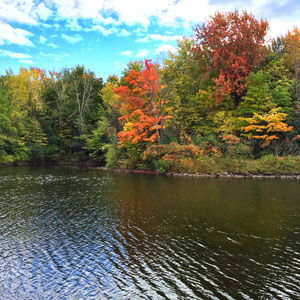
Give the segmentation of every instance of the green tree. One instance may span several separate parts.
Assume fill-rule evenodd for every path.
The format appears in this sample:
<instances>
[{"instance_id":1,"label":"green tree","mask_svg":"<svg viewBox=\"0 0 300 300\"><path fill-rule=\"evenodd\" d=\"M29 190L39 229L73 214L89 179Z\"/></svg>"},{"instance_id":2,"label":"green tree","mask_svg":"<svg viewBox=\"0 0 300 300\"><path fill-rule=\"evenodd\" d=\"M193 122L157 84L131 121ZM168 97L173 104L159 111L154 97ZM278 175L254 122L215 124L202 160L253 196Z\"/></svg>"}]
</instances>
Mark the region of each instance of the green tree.
<instances>
[{"instance_id":1,"label":"green tree","mask_svg":"<svg viewBox=\"0 0 300 300\"><path fill-rule=\"evenodd\" d=\"M114 89L118 87L119 80L110 76L108 80L103 87L99 92L99 94L103 101L101 105L97 108L99 119L94 130L92 130L91 134L86 135L86 149L88 149L92 158L99 161L103 160L108 150L112 155L112 153L117 156L118 152L117 146L118 142L117 133L122 130L122 128L118 120L121 116L118 106L119 102L118 97L113 91Z\"/></svg>"},{"instance_id":2,"label":"green tree","mask_svg":"<svg viewBox=\"0 0 300 300\"><path fill-rule=\"evenodd\" d=\"M13 162L16 158L17 153L13 153L17 150L18 145L17 140L17 129L13 125L11 119L12 107L11 102L5 90L0 87L0 163L9 163Z\"/></svg>"},{"instance_id":3,"label":"green tree","mask_svg":"<svg viewBox=\"0 0 300 300\"><path fill-rule=\"evenodd\" d=\"M207 98L210 94L210 88L213 84L212 79L206 77L201 66L195 56L193 50L195 46L192 38L184 38L181 40L177 41L177 52L173 53L169 52L169 56L165 61L164 73L162 77L162 84L170 87L169 106L173 108L170 113L173 117L170 121L170 128L172 128L178 141L181 135L198 132L207 113L215 104Z\"/></svg>"},{"instance_id":4,"label":"green tree","mask_svg":"<svg viewBox=\"0 0 300 300\"><path fill-rule=\"evenodd\" d=\"M291 109L291 96L289 92L291 83L285 78L277 80L271 80L273 79L270 73L261 71L256 73L252 72L249 76L246 83L247 89L247 94L243 97L242 102L237 109L235 113L236 116L251 117L255 113L259 114L268 112L272 109L277 107L281 107L281 111L288 113Z\"/></svg>"}]
</instances>

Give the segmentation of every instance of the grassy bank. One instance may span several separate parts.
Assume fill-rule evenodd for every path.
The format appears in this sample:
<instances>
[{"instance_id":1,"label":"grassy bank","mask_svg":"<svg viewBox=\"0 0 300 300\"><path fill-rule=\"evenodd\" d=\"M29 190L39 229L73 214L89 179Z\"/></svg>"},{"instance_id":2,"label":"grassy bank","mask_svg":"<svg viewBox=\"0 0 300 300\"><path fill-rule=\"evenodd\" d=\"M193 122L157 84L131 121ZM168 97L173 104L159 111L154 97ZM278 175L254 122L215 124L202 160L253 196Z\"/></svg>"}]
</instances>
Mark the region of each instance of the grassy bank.
<instances>
[{"instance_id":1,"label":"grassy bank","mask_svg":"<svg viewBox=\"0 0 300 300\"><path fill-rule=\"evenodd\" d=\"M206 144L199 146L191 145L180 145L174 143L167 145L154 145L148 148L144 153L141 161L134 167L143 170L152 170L162 173L170 172L175 173L202 174L256 174L271 175L300 174L300 156L275 156L271 154L265 155L255 160L251 155L231 153L221 153L219 148Z\"/></svg>"},{"instance_id":2,"label":"grassy bank","mask_svg":"<svg viewBox=\"0 0 300 300\"><path fill-rule=\"evenodd\" d=\"M256 160L252 159L241 159L226 157L207 157L195 159L184 159L175 164L172 165L165 171L177 173L202 174L233 174L276 175L296 174L300 174L300 157L276 157L272 155L268 155Z\"/></svg>"},{"instance_id":3,"label":"grassy bank","mask_svg":"<svg viewBox=\"0 0 300 300\"><path fill-rule=\"evenodd\" d=\"M272 155L268 155L258 159L248 159L246 160L228 157L188 159L184 159L173 164L167 169L163 169L161 165L157 168L152 169L141 164L139 169L125 167L127 166L123 159L121 164L114 168L100 167L100 169L124 173L144 174L153 175L182 176L211 177L234 177L273 178L296 179L300 179L300 157L294 157L290 156L282 157L276 157Z\"/></svg>"}]
</instances>

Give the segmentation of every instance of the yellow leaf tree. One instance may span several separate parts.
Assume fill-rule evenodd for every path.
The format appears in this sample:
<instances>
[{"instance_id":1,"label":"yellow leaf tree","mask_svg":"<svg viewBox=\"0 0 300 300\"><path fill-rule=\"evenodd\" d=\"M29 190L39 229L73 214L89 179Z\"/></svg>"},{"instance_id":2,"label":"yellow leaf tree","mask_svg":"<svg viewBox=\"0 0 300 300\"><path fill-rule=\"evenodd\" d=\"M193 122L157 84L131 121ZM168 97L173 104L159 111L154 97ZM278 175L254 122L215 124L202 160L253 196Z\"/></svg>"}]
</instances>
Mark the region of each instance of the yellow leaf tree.
<instances>
[{"instance_id":1,"label":"yellow leaf tree","mask_svg":"<svg viewBox=\"0 0 300 300\"><path fill-rule=\"evenodd\" d=\"M41 70L36 68L30 67L29 70L21 68L18 75L14 75L9 73L7 75L9 94L11 95L14 106L19 109L28 112L29 117L35 116L38 112L42 111L43 103L41 98L41 94L43 87L43 82L45 78L45 73Z\"/></svg>"},{"instance_id":2,"label":"yellow leaf tree","mask_svg":"<svg viewBox=\"0 0 300 300\"><path fill-rule=\"evenodd\" d=\"M8 93L11 97L12 105L13 109L11 115L11 119L18 132L19 138L19 144L22 148L24 152L28 152L28 149L37 146L37 147L46 145L46 138L44 133L38 120L43 108L42 92L45 86L46 78L45 72L37 68L30 67L29 69L22 68L19 70L19 74L15 75L11 73L7 72L7 83Z\"/></svg>"},{"instance_id":3,"label":"yellow leaf tree","mask_svg":"<svg viewBox=\"0 0 300 300\"><path fill-rule=\"evenodd\" d=\"M267 146L272 140L279 139L279 135L287 132L292 131L293 127L285 123L286 118L287 114L280 112L280 108L273 108L267 113L263 114L253 113L253 116L250 118L246 118L240 117L239 119L243 121L245 125L241 129L242 135L248 137L263 141L262 146L263 147Z\"/></svg>"}]
</instances>

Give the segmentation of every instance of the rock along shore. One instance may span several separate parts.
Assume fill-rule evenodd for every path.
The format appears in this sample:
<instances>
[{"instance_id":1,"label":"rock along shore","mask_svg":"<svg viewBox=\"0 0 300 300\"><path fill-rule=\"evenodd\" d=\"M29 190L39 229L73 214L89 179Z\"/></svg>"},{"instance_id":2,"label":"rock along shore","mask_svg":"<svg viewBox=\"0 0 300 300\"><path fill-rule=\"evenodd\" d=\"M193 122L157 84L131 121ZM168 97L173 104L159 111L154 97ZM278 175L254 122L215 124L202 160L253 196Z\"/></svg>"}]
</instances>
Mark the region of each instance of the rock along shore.
<instances>
[{"instance_id":1,"label":"rock along shore","mask_svg":"<svg viewBox=\"0 0 300 300\"><path fill-rule=\"evenodd\" d=\"M176 173L170 172L162 173L154 171L149 170L127 169L115 168L99 167L95 167L95 169L99 169L105 171L110 171L120 173L140 174L151 175L167 176L172 177L172 176L177 177L201 177L224 178L239 178L268 179L278 178L283 179L299 179L300 181L300 174L280 174L276 175L262 174L245 174L223 173L210 174L204 173L198 173L194 174L190 173Z\"/></svg>"}]
</instances>

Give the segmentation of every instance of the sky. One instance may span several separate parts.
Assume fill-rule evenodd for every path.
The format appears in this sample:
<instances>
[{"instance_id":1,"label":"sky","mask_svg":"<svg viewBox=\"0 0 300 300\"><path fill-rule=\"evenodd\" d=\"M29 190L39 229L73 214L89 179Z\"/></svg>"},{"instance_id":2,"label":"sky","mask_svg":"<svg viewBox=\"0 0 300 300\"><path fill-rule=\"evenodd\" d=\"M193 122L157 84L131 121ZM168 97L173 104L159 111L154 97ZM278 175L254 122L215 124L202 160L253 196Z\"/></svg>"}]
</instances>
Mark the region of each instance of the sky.
<instances>
[{"instance_id":1,"label":"sky","mask_svg":"<svg viewBox=\"0 0 300 300\"><path fill-rule=\"evenodd\" d=\"M0 0L0 74L4 75L10 68L16 75L21 67L28 68L32 66L47 70L59 70L65 67L76 67L76 65L83 65L98 77L102 77L104 81L111 75L115 74L119 76L130 61L149 59L155 60L165 56L168 51L176 52L177 40L184 36L188 37L192 36L195 25L200 24L217 10L225 12L237 9L253 13L256 19L265 19L270 23L269 38L284 35L295 26L300 27L300 0L42 0Z\"/></svg>"}]
</instances>

